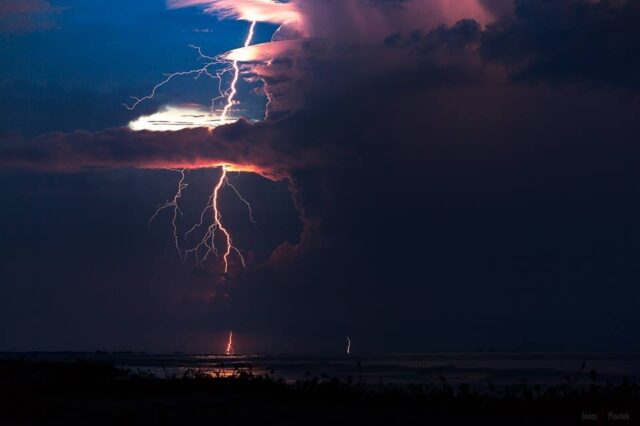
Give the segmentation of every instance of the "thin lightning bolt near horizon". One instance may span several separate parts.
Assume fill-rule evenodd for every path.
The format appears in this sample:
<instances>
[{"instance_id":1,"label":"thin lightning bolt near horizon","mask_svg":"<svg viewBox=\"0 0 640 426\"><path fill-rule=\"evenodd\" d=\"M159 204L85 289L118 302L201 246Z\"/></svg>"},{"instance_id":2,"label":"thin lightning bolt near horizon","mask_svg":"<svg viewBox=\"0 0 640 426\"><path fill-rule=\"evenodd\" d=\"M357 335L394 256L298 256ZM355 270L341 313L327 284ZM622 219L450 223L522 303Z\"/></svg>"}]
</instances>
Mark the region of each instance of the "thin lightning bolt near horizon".
<instances>
[{"instance_id":1,"label":"thin lightning bolt near horizon","mask_svg":"<svg viewBox=\"0 0 640 426\"><path fill-rule=\"evenodd\" d=\"M347 339L347 343L346 354L349 355L350 355L351 349L351 340L349 336L347 336L346 339Z\"/></svg>"},{"instance_id":2,"label":"thin lightning bolt near horizon","mask_svg":"<svg viewBox=\"0 0 640 426\"><path fill-rule=\"evenodd\" d=\"M230 331L227 342L225 353L227 356L232 355L236 352L235 351L233 347L233 333L234 332Z\"/></svg>"}]
</instances>

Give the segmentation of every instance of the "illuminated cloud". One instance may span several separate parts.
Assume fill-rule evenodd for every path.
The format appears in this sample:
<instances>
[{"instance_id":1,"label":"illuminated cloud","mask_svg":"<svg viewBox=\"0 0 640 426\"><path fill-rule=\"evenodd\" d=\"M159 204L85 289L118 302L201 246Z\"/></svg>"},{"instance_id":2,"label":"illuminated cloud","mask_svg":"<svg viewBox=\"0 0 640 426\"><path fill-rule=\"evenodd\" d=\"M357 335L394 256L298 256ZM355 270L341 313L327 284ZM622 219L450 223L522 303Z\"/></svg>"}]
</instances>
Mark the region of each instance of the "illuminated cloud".
<instances>
[{"instance_id":1,"label":"illuminated cloud","mask_svg":"<svg viewBox=\"0 0 640 426\"><path fill-rule=\"evenodd\" d=\"M233 61L235 60L241 62L267 62L273 59L291 54L292 55L302 50L302 40L284 40L282 41L278 41L256 44L245 47L234 49L228 52L224 56L225 59Z\"/></svg>"},{"instance_id":2,"label":"illuminated cloud","mask_svg":"<svg viewBox=\"0 0 640 426\"><path fill-rule=\"evenodd\" d=\"M177 106L169 105L152 114L141 116L133 120L128 124L128 128L134 131L140 131L144 130L153 131L176 131L189 128L196 128L200 127L209 128L213 128L222 124L229 124L229 122L225 123L221 123L217 118L212 117L210 110L200 105L181 105Z\"/></svg>"},{"instance_id":3,"label":"illuminated cloud","mask_svg":"<svg viewBox=\"0 0 640 426\"><path fill-rule=\"evenodd\" d=\"M301 98L309 83L314 84L316 68L328 62L336 63L340 61L347 67L359 68L360 72L374 77L393 69L412 68L415 64L415 57L407 57L405 52L398 53L379 48L390 35L415 31L427 33L444 25L452 26L462 19L470 19L481 27L495 19L502 3L494 0L459 0L455 2L440 0L371 0L367 1L353 0L328 1L310 0L293 0L289 2L265 0L170 0L169 7L174 8L198 6L222 19L236 19L274 23L280 25L271 42L248 46L232 50L223 56L227 60L246 63L245 69L251 71L252 78L263 80L268 99L267 116L273 117L304 107ZM323 91L328 87L339 90L341 86L339 82L325 87Z\"/></svg>"},{"instance_id":4,"label":"illuminated cloud","mask_svg":"<svg viewBox=\"0 0 640 426\"><path fill-rule=\"evenodd\" d=\"M190 128L167 132L133 131L123 128L112 129L95 133L80 131L69 133L52 133L28 140L8 136L0 137L0 168L18 168L49 171L72 172L95 168L132 168L153 169L176 168L197 169L228 165L229 171L241 171L254 172L274 180L286 178L292 169L304 167L319 160L312 155L307 155L289 145L288 138L272 126L263 124L252 124L241 120L231 125L219 127L214 130L206 128Z\"/></svg>"},{"instance_id":5,"label":"illuminated cloud","mask_svg":"<svg viewBox=\"0 0 640 426\"><path fill-rule=\"evenodd\" d=\"M224 19L237 19L249 21L256 21L277 24L293 23L302 20L302 14L297 1L285 3L278 2L273 0L168 0L168 7L174 9L195 6L203 6L205 11L208 13L214 14Z\"/></svg>"}]
</instances>

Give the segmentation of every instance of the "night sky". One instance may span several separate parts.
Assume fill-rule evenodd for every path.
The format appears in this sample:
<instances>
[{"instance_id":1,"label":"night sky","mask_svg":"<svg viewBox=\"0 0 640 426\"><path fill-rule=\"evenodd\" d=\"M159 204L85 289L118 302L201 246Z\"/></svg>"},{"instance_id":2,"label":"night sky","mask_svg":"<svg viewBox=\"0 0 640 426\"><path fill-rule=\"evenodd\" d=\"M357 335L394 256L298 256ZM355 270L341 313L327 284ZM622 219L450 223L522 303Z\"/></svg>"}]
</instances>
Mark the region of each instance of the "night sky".
<instances>
[{"instance_id":1,"label":"night sky","mask_svg":"<svg viewBox=\"0 0 640 426\"><path fill-rule=\"evenodd\" d=\"M640 351L640 0L457 0L316 0L275 3L269 0L174 0L2 0L0 10L0 350L119 350L221 352L228 332L233 329L237 352L341 352L349 335L357 352L477 351ZM263 56L244 62L231 122L215 128L131 129L130 122L173 108L207 112L219 86L210 78L178 77L132 111L122 105L147 94L169 73L203 66L191 44L213 57L243 46L251 18L240 14L258 5L275 14L261 14L252 43ZM191 258L183 263L174 246L170 208L148 223L157 206L173 197L183 168L188 186L180 203L180 236L197 221L221 172L219 164L250 164L259 173L229 172L229 180L251 204L256 224L251 224L245 204L227 187L219 198L224 221L248 263L243 270L235 255L226 277L215 257L199 266ZM285 10L301 14L300 21L283 23L278 14Z\"/></svg>"}]
</instances>

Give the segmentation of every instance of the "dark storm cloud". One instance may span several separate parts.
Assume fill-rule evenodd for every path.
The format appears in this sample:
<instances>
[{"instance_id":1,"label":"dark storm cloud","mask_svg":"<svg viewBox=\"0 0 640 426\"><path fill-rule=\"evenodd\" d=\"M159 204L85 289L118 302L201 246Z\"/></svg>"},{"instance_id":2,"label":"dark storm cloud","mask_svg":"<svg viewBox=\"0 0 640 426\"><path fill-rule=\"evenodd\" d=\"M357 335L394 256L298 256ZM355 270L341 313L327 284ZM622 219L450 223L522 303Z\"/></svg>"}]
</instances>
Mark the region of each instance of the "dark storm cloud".
<instances>
[{"instance_id":1,"label":"dark storm cloud","mask_svg":"<svg viewBox=\"0 0 640 426\"><path fill-rule=\"evenodd\" d=\"M484 31L472 19L430 31L411 28L388 37L381 47L345 48L309 43L301 53L281 60L272 70L263 70L277 107L295 105L300 111L286 119L299 131L291 134L299 142L343 151L341 163L294 172L298 205L304 210L308 232L299 246L283 245L274 254L274 262L288 264L282 271L267 269L251 271L234 291L234 308L224 314L246 330L268 331L288 327L299 337L308 335L320 342L335 329L362 335L373 350L413 341L420 349L475 348L490 344L506 349L626 347L637 333L629 327L613 336L606 331L627 316L635 324L633 301L639 298L635 283L640 239L639 204L640 148L630 136L640 131L636 118L640 105L633 93L623 99L607 87L628 85L635 71L634 36L628 32L620 53L603 52L603 48L618 37L613 24L588 36L581 29L594 27L597 20L622 19L623 15L608 3L519 1L517 14ZM513 78L541 58L554 58L546 71L537 73L538 86L514 84ZM515 52L495 40L502 36L516 43L525 38L524 54L505 61ZM529 4L544 12L530 28L523 8ZM565 34L557 34L559 46L547 39L546 28L557 29L567 23ZM586 91L575 85L576 77L598 82L599 88ZM579 39L585 38L596 56L587 63ZM589 13L568 16L557 11L584 10ZM295 103L286 87L298 88ZM566 68L574 60L581 67ZM630 12L628 18L640 23Z\"/></svg>"},{"instance_id":2,"label":"dark storm cloud","mask_svg":"<svg viewBox=\"0 0 640 426\"><path fill-rule=\"evenodd\" d=\"M471 44L479 41L481 34L481 26L474 20L469 19L460 21L451 27L442 26L425 34L418 30L413 31L408 34L398 33L388 36L384 41L387 46L392 47L407 47L418 44L418 50L423 53L430 53L438 50L445 49L452 54L460 53Z\"/></svg>"},{"instance_id":3,"label":"dark storm cloud","mask_svg":"<svg viewBox=\"0 0 640 426\"><path fill-rule=\"evenodd\" d=\"M427 86L434 87L463 85L483 80L485 71L481 59L477 53L481 32L480 25L474 20L463 20L450 27L440 26L430 31L417 29L402 33L392 33L374 45L358 46L339 44L324 40L312 40L301 43L299 48L271 61L268 66L257 64L250 67L266 84L265 88L270 100L268 111L270 118L278 118L292 111L301 110L308 112L316 109L323 114L322 106L333 101L343 102L350 92L375 96L391 90L416 90Z\"/></svg>"},{"instance_id":4,"label":"dark storm cloud","mask_svg":"<svg viewBox=\"0 0 640 426\"><path fill-rule=\"evenodd\" d=\"M585 82L590 84L637 88L640 75L640 35L637 28L640 23L640 3L634 0L600 1L574 0L516 0L515 17L509 17L489 26L483 37L482 54L485 59L506 64L513 68L513 79L521 81L549 81L569 83Z\"/></svg>"}]
</instances>

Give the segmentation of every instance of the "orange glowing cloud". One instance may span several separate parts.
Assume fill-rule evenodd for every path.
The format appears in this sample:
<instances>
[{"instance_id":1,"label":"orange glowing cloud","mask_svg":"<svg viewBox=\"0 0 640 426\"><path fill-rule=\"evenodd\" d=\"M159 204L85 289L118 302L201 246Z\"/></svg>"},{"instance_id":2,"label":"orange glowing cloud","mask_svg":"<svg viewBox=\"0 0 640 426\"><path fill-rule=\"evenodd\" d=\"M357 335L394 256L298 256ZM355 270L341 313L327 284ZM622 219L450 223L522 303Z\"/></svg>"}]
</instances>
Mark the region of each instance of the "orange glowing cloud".
<instances>
[{"instance_id":1,"label":"orange glowing cloud","mask_svg":"<svg viewBox=\"0 0 640 426\"><path fill-rule=\"evenodd\" d=\"M195 6L203 6L206 13L214 14L224 19L236 19L250 21L264 22L283 25L282 24L297 22L301 20L302 15L297 2L282 3L272 0L168 0L168 7L171 9Z\"/></svg>"},{"instance_id":2,"label":"orange glowing cloud","mask_svg":"<svg viewBox=\"0 0 640 426\"><path fill-rule=\"evenodd\" d=\"M187 128L177 131L154 132L150 131L133 131L123 128L111 129L96 133L78 131L71 133L53 133L27 140L16 138L0 138L0 168L18 168L48 171L71 172L94 168L187 169L210 168L224 166L227 171L256 173L272 180L287 179L291 170L303 167L319 160L312 155L308 155L283 142L287 138L267 124L252 124L242 120L236 123L212 129L206 128Z\"/></svg>"}]
</instances>

